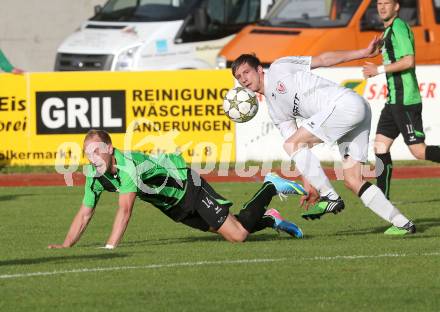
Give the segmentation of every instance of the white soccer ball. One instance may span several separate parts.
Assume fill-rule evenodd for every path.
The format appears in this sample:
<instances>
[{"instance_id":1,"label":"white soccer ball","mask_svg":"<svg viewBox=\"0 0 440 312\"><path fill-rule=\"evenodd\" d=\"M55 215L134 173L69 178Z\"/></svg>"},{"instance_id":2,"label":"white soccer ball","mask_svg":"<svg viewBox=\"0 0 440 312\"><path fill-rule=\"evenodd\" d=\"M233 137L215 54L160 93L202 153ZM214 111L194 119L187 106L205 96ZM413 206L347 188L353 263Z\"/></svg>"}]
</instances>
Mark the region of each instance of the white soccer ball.
<instances>
[{"instance_id":1,"label":"white soccer ball","mask_svg":"<svg viewBox=\"0 0 440 312\"><path fill-rule=\"evenodd\" d=\"M243 87L236 87L230 90L229 90L224 99L223 106L226 116L235 122L242 123L246 122L250 120L257 114L258 110L258 102L256 94L252 91Z\"/></svg>"}]
</instances>

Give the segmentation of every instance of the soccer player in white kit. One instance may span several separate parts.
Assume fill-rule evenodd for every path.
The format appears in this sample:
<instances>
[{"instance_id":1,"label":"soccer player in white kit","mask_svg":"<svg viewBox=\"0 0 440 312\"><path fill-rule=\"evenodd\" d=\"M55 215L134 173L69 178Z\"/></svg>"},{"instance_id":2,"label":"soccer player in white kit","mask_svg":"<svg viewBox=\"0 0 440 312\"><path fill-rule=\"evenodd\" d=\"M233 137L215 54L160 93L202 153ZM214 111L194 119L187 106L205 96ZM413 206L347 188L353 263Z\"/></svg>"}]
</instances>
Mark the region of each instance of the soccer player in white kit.
<instances>
[{"instance_id":1,"label":"soccer player in white kit","mask_svg":"<svg viewBox=\"0 0 440 312\"><path fill-rule=\"evenodd\" d=\"M375 38L365 50L326 52L318 56L284 57L275 61L265 73L259 60L255 55L244 54L237 58L232 65L232 73L241 85L253 91L265 95L266 101L271 119L280 131L285 141L283 147L295 163L303 177L306 190L311 193L319 191L319 199L302 216L306 219L316 219L329 212L336 213L344 209L344 202L332 186L320 165L319 159L309 149L319 143L337 143L342 157L345 186L359 196L363 204L392 225L384 234L402 235L415 232L415 225L409 220L389 201L378 187L362 179L361 164L367 161L367 157L371 119L371 110L368 102L353 91L312 73L311 69L330 66L352 60L376 56L378 52L379 40ZM305 119L298 129L296 118Z\"/></svg>"}]
</instances>

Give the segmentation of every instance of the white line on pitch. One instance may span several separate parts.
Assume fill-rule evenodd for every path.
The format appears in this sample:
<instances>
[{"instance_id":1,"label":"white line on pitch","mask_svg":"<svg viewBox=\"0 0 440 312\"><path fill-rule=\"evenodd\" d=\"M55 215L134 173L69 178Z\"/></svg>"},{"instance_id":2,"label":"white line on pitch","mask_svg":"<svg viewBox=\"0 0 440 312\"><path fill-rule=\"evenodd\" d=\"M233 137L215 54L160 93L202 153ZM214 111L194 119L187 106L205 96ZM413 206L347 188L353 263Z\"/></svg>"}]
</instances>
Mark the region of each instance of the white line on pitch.
<instances>
[{"instance_id":1,"label":"white line on pitch","mask_svg":"<svg viewBox=\"0 0 440 312\"><path fill-rule=\"evenodd\" d=\"M177 267L190 267L195 266L216 265L239 264L264 263L271 262L284 261L288 258L279 258L277 259L251 259L233 260L211 261L188 262L165 264L155 264L140 266L129 266L107 267L88 268L68 270L59 271L43 272L24 273L18 274L10 274L0 275L0 279L8 279L24 277L44 276L74 273L98 272L107 271L129 270L142 269L155 269Z\"/></svg>"},{"instance_id":2,"label":"white line on pitch","mask_svg":"<svg viewBox=\"0 0 440 312\"><path fill-rule=\"evenodd\" d=\"M377 258L398 257L408 257L423 256L427 257L428 256L440 256L440 252L432 252L432 253L410 254L391 254L369 255L359 255L337 256L318 256L310 258L307 259L310 260L340 260L338 259L351 260L361 259L372 258Z\"/></svg>"},{"instance_id":3,"label":"white line on pitch","mask_svg":"<svg viewBox=\"0 0 440 312\"><path fill-rule=\"evenodd\" d=\"M65 274L98 272L115 271L128 270L151 269L156 269L178 267L192 267L199 266L218 265L241 264L263 263L274 262L278 262L290 260L295 260L295 258L277 258L275 259L251 259L233 260L211 261L187 262L164 264L155 264L140 266L127 266L107 267L87 268L59 271L39 272L15 274L8 274L0 275L0 279L12 279L25 277L46 276ZM345 260L350 260L378 258L405 257L416 257L421 256L425 257L436 256L440 256L440 252L430 252L432 253L410 254L390 254L368 255L357 255L335 256L320 256L305 258L296 258L296 260L305 261L322 261Z\"/></svg>"}]
</instances>

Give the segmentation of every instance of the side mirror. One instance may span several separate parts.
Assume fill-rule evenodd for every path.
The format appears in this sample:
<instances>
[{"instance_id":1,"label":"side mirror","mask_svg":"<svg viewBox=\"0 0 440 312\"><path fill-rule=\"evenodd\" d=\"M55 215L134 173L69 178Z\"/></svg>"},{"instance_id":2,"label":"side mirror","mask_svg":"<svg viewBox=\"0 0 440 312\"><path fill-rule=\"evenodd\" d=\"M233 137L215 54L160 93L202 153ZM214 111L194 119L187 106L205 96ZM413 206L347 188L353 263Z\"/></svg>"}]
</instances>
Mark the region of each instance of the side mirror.
<instances>
[{"instance_id":1,"label":"side mirror","mask_svg":"<svg viewBox=\"0 0 440 312\"><path fill-rule=\"evenodd\" d=\"M202 8L198 8L194 13L194 17L195 25L196 30L200 33L206 33L206 32L208 28L208 17L206 9Z\"/></svg>"},{"instance_id":2,"label":"side mirror","mask_svg":"<svg viewBox=\"0 0 440 312\"><path fill-rule=\"evenodd\" d=\"M102 9L102 6L100 5L95 5L94 8L94 12L96 16L98 14L101 13Z\"/></svg>"}]
</instances>

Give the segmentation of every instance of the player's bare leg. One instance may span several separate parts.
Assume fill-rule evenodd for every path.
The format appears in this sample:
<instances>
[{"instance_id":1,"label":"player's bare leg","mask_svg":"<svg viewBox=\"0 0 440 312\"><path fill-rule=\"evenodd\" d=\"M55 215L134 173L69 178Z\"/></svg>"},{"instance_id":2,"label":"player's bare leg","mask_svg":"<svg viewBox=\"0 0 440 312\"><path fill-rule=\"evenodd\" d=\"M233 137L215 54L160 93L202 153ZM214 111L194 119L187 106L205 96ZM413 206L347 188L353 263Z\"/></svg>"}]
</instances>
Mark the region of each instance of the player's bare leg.
<instances>
[{"instance_id":1,"label":"player's bare leg","mask_svg":"<svg viewBox=\"0 0 440 312\"><path fill-rule=\"evenodd\" d=\"M408 147L410 151L415 158L419 160L425 160L426 158L426 151L427 147L425 143L419 143L417 144L409 145Z\"/></svg>"},{"instance_id":2,"label":"player's bare leg","mask_svg":"<svg viewBox=\"0 0 440 312\"><path fill-rule=\"evenodd\" d=\"M362 176L362 170L361 163L352 159L352 158L348 156L342 162L343 168L344 182L345 186L353 192L357 195L361 187L365 182Z\"/></svg>"},{"instance_id":3,"label":"player's bare leg","mask_svg":"<svg viewBox=\"0 0 440 312\"><path fill-rule=\"evenodd\" d=\"M291 156L296 166L306 180L319 192L320 196L327 196L330 194L336 198L339 197L329 181L321 166L318 158L311 152L310 148L317 144L323 143L323 141L301 126L284 144L285 151Z\"/></svg>"},{"instance_id":4,"label":"player's bare leg","mask_svg":"<svg viewBox=\"0 0 440 312\"><path fill-rule=\"evenodd\" d=\"M321 167L319 159L311 152L310 148L317 144L321 143L323 141L303 127L301 127L284 143L284 148L295 162L296 166L303 176L305 180L319 192L320 196L320 200L305 212L301 216L306 219L319 219L323 214L331 212L336 213L344 209L344 203L332 186L328 178ZM308 193L311 190L305 189Z\"/></svg>"},{"instance_id":5,"label":"player's bare leg","mask_svg":"<svg viewBox=\"0 0 440 312\"><path fill-rule=\"evenodd\" d=\"M377 133L375 140L376 168L377 185L384 193L389 200L390 194L390 185L393 166L390 151L391 145L393 144L394 140L383 135ZM429 160L435 162L440 163L440 146L428 145L423 143L414 144L408 145L409 150L416 159L423 160Z\"/></svg>"},{"instance_id":6,"label":"player's bare leg","mask_svg":"<svg viewBox=\"0 0 440 312\"><path fill-rule=\"evenodd\" d=\"M298 238L302 238L303 234L300 228L295 224L284 219L277 210L272 208L272 209L267 210L265 214L256 227L255 231L261 230L265 228L270 227L274 229L279 232L285 232L294 237ZM211 232L220 234L228 241L233 243L242 242L246 240L250 233L245 229L237 218L233 215L229 214L224 224L216 232L214 229L210 229Z\"/></svg>"},{"instance_id":7,"label":"player's bare leg","mask_svg":"<svg viewBox=\"0 0 440 312\"><path fill-rule=\"evenodd\" d=\"M230 242L241 242L245 240L249 234L268 228L272 228L278 231L286 232L288 234L294 237L301 238L303 235L301 230L293 223L282 218L278 211L271 209L266 211L267 207L274 196L278 194L279 191L276 185L271 180L265 182L249 201L245 203L240 211L237 215L233 215L229 214L224 222L217 232ZM302 191L302 186L292 182L293 183L296 191L299 187ZM305 193L295 193L300 195Z\"/></svg>"},{"instance_id":8,"label":"player's bare leg","mask_svg":"<svg viewBox=\"0 0 440 312\"><path fill-rule=\"evenodd\" d=\"M225 238L225 240L232 242L242 242L246 239L249 234L249 233L237 219L234 215L230 214L229 214L226 219L222 226L217 230L217 233L221 235Z\"/></svg>"},{"instance_id":9,"label":"player's bare leg","mask_svg":"<svg viewBox=\"0 0 440 312\"><path fill-rule=\"evenodd\" d=\"M408 147L411 152L413 156L420 160L429 160L435 162L440 163L440 146L428 145L424 143L420 143L416 144L410 145Z\"/></svg>"},{"instance_id":10,"label":"player's bare leg","mask_svg":"<svg viewBox=\"0 0 440 312\"><path fill-rule=\"evenodd\" d=\"M415 232L415 225L410 221L389 201L378 187L370 183L363 180L361 163L352 159L351 157L348 157L343 160L343 166L344 180L346 187L353 191L353 192L359 196L363 204L384 220L393 224L393 226L386 231L385 234L402 235Z\"/></svg>"}]
</instances>

